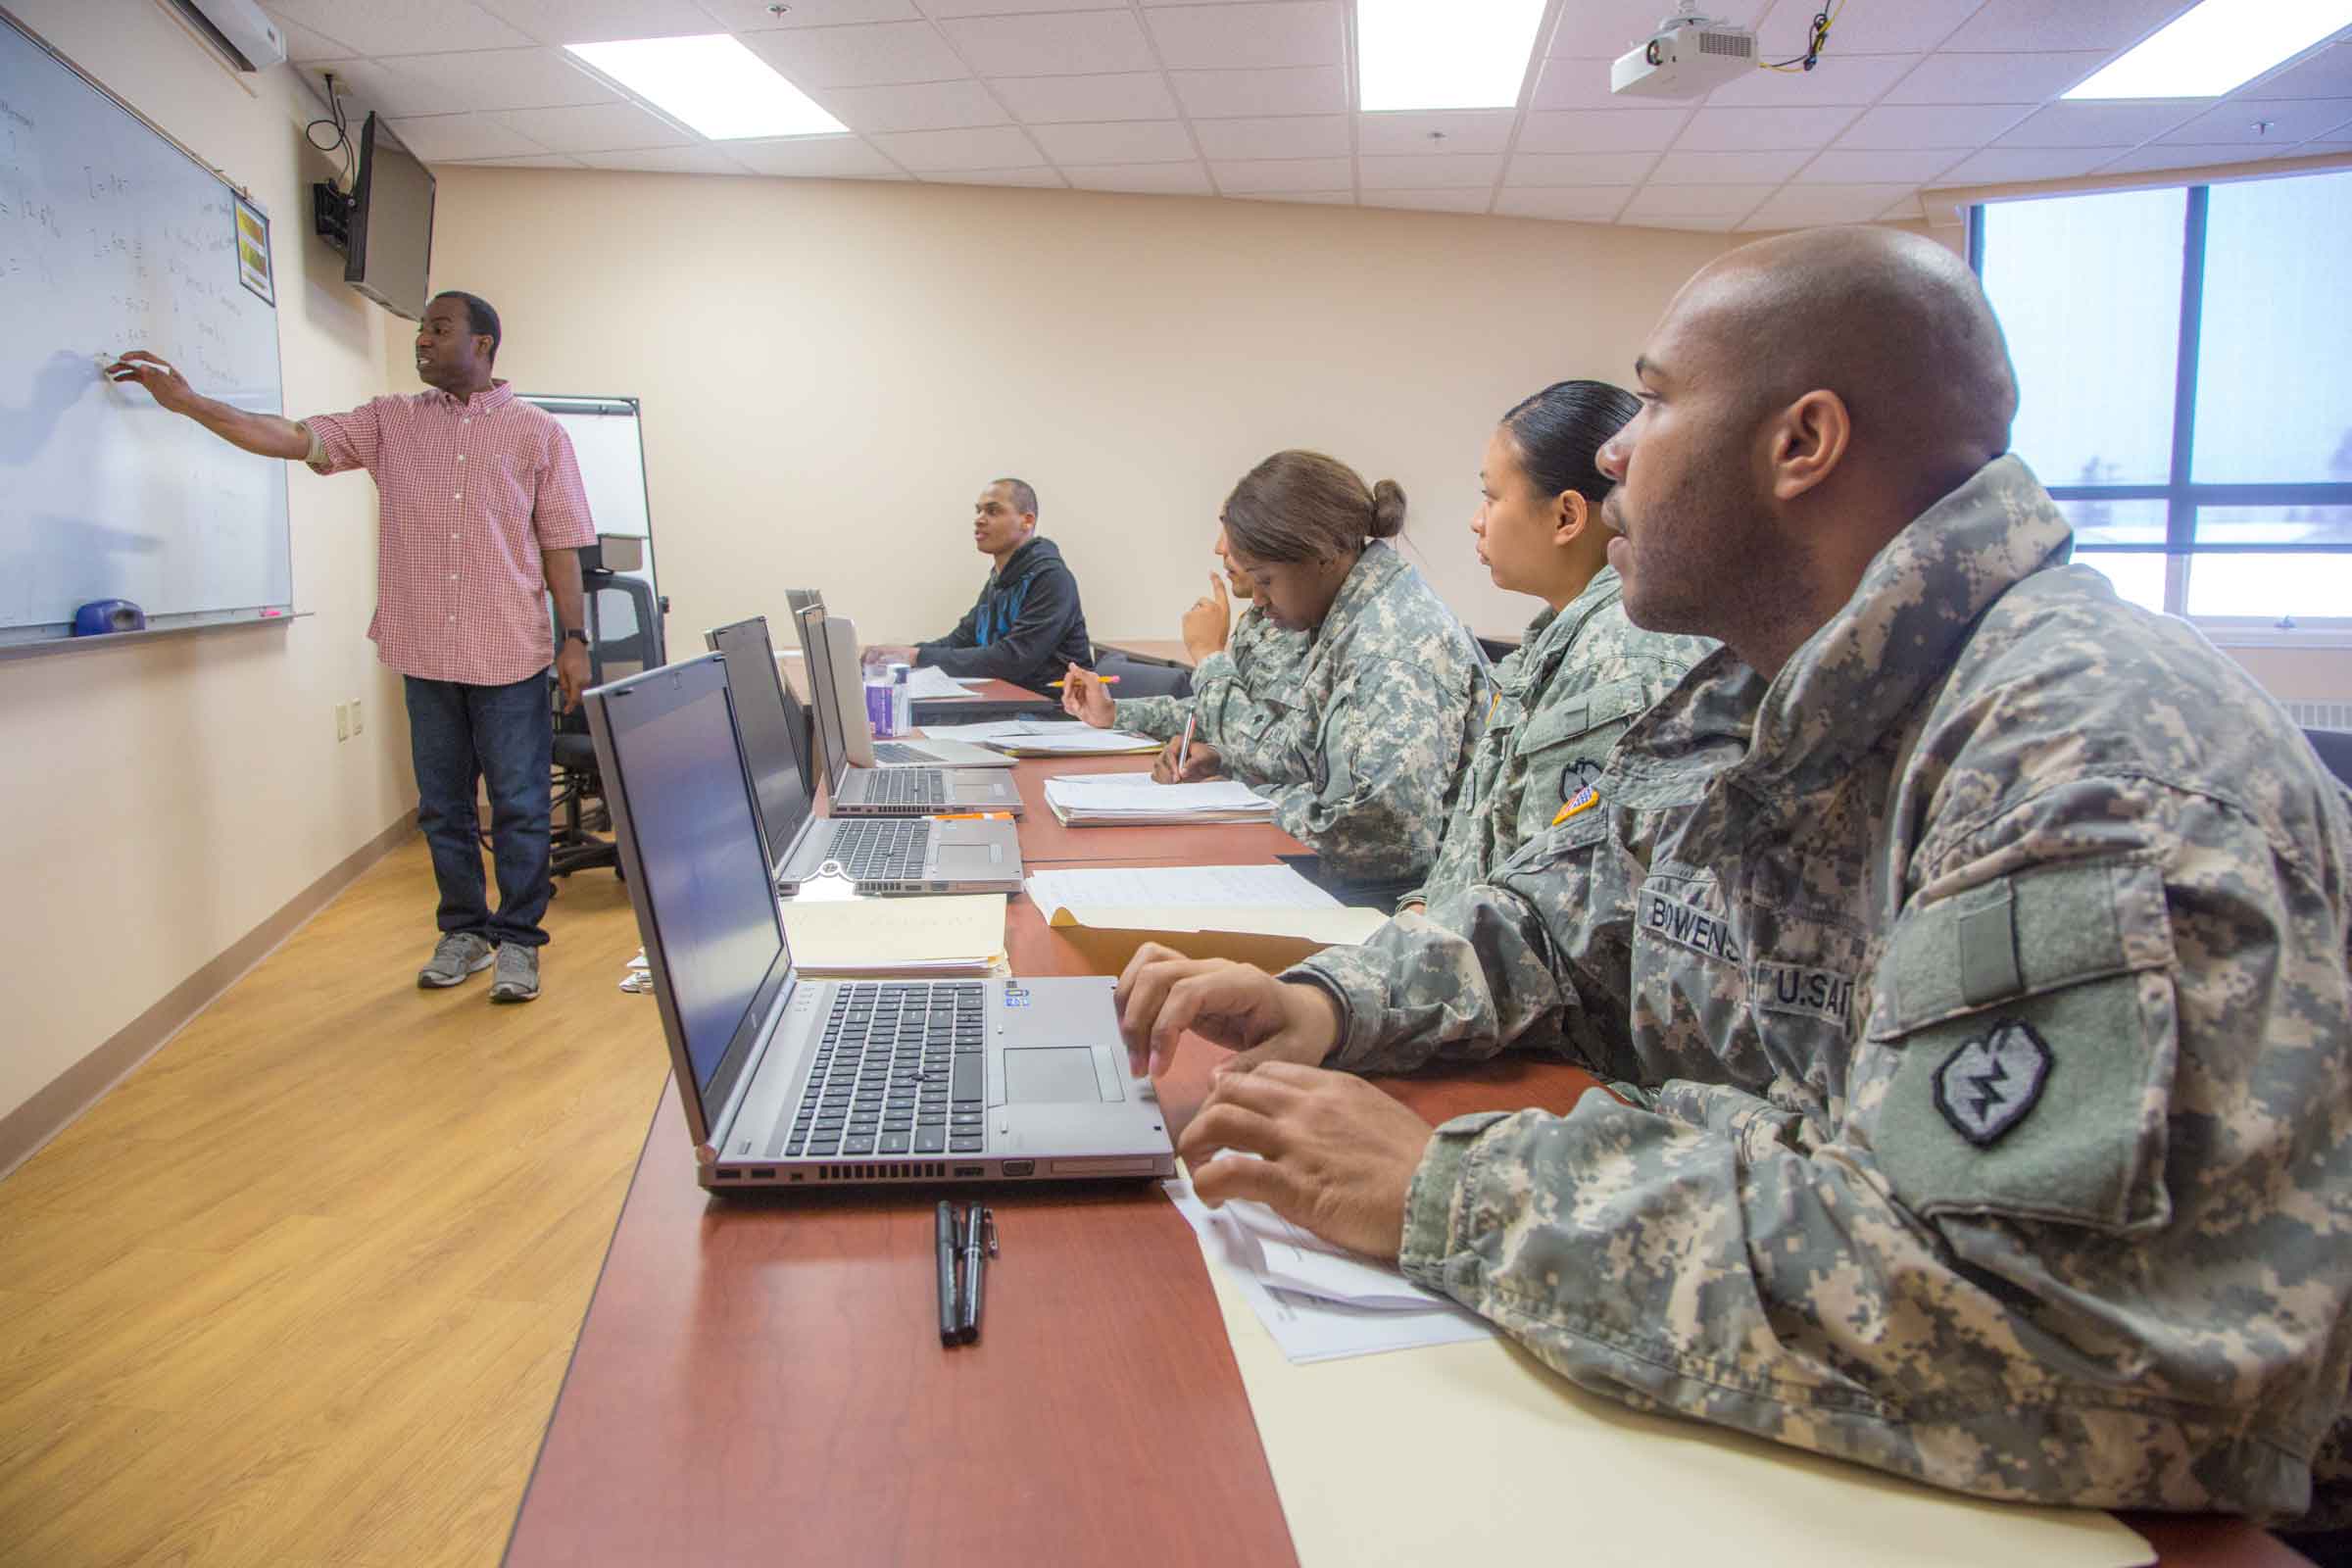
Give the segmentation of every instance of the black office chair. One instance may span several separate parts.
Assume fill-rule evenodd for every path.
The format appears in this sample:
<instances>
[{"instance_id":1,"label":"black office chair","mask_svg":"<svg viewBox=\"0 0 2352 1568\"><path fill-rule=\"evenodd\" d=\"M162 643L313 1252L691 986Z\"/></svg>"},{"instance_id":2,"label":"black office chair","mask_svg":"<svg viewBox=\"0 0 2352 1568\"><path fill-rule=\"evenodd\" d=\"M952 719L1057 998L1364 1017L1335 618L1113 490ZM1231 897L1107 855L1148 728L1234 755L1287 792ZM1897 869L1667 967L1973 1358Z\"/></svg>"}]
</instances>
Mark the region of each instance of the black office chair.
<instances>
[{"instance_id":1,"label":"black office chair","mask_svg":"<svg viewBox=\"0 0 2352 1568\"><path fill-rule=\"evenodd\" d=\"M1118 679L1118 685L1111 695L1115 698L1134 698L1155 696L1191 697L1192 691L1192 672L1178 664L1140 661L1120 653L1098 650L1095 669L1098 674Z\"/></svg>"},{"instance_id":2,"label":"black office chair","mask_svg":"<svg viewBox=\"0 0 2352 1568\"><path fill-rule=\"evenodd\" d=\"M2312 728L2304 728L2303 733L2324 764L2334 777L2348 787L2352 787L2352 731Z\"/></svg>"},{"instance_id":3,"label":"black office chair","mask_svg":"<svg viewBox=\"0 0 2352 1568\"><path fill-rule=\"evenodd\" d=\"M555 708L553 754L556 808L562 812L551 839L552 873L559 877L601 866L618 867L615 842L596 835L593 829L610 829L610 811L604 805L594 746L583 710L563 713L561 693L550 694ZM596 568L582 572L591 687L666 663L661 609L650 584L641 579Z\"/></svg>"}]
</instances>

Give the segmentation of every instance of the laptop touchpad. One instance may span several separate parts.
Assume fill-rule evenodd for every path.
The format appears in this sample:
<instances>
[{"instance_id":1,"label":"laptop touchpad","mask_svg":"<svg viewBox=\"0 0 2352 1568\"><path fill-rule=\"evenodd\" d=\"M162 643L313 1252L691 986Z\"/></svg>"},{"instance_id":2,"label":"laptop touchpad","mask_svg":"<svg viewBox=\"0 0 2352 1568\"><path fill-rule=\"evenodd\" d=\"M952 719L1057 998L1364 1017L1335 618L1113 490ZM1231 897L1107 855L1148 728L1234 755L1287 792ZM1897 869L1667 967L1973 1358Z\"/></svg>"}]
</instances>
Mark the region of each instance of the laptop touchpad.
<instances>
[{"instance_id":1,"label":"laptop touchpad","mask_svg":"<svg viewBox=\"0 0 2352 1568\"><path fill-rule=\"evenodd\" d=\"M1102 1096L1095 1069L1093 1049L1088 1047L1009 1049L1004 1053L1004 1080L1009 1103L1069 1102L1100 1102Z\"/></svg>"},{"instance_id":2,"label":"laptop touchpad","mask_svg":"<svg viewBox=\"0 0 2352 1568\"><path fill-rule=\"evenodd\" d=\"M944 845L937 852L936 863L941 876L949 878L977 878L999 873L1003 854L999 845Z\"/></svg>"}]
</instances>

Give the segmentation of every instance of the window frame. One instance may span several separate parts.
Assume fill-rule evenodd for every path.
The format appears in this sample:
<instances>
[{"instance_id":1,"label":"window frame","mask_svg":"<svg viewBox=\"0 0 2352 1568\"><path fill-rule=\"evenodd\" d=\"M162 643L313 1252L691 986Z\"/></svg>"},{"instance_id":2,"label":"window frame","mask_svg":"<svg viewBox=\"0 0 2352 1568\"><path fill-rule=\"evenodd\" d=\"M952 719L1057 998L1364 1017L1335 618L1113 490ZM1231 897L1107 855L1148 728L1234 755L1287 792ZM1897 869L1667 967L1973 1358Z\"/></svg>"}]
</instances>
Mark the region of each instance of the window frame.
<instances>
[{"instance_id":1,"label":"window frame","mask_svg":"<svg viewBox=\"0 0 2352 1568\"><path fill-rule=\"evenodd\" d=\"M2352 482L2252 483L2199 483L2192 477L2197 383L2202 325L2211 182L2186 184L2180 317L2169 476L2163 484L2045 485L2048 495L2059 501L2162 501L2167 503L2165 610L2214 633L2216 642L2243 646L2352 647L2352 614L2321 617L2189 616L2186 611L2189 564L2196 555L2352 554L2352 544L2305 543L2247 544L2199 542L2194 533L2201 507L2352 506ZM1967 214L1967 263L1983 281L1985 251L1985 216L1989 203L1970 204ZM2108 553L2145 556L2156 552L2145 545L2076 543L2079 558ZM2099 193L2070 192L2041 200Z\"/></svg>"}]
</instances>

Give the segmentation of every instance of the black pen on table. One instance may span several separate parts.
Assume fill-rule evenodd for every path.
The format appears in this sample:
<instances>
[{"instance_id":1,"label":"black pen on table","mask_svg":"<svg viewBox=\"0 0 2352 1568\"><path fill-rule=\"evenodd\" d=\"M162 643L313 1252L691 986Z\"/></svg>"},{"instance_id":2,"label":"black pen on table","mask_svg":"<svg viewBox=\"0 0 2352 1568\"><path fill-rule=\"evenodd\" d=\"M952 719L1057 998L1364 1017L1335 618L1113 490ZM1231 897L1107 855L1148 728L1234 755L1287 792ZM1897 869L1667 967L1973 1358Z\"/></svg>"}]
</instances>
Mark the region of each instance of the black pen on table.
<instances>
[{"instance_id":1,"label":"black pen on table","mask_svg":"<svg viewBox=\"0 0 2352 1568\"><path fill-rule=\"evenodd\" d=\"M958 1338L963 1344L975 1343L979 1336L987 1256L996 1250L996 1236L993 1212L975 1200L968 1208L963 1287Z\"/></svg>"},{"instance_id":2,"label":"black pen on table","mask_svg":"<svg viewBox=\"0 0 2352 1568\"><path fill-rule=\"evenodd\" d=\"M937 1275L940 1338L944 1347L958 1343L959 1329L956 1267L960 1233L954 1206L950 1201L942 1200L937 1204L936 1226Z\"/></svg>"}]
</instances>

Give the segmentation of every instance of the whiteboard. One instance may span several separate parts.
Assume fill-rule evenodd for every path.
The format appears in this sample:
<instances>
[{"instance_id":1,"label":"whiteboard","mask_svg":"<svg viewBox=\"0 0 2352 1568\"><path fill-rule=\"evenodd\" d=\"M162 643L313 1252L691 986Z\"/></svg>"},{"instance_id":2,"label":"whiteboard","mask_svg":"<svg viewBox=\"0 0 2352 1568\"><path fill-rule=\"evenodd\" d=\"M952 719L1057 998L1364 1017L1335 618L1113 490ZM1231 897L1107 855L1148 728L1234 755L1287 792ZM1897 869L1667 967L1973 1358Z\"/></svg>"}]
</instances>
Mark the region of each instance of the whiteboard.
<instances>
[{"instance_id":1,"label":"whiteboard","mask_svg":"<svg viewBox=\"0 0 2352 1568\"><path fill-rule=\"evenodd\" d=\"M283 612L292 600L285 464L237 451L190 420L159 409L144 390L106 382L97 357L144 346L179 368L199 392L249 411L282 412L276 308L240 281L235 202L221 179L0 16L0 643L66 635L75 607L92 599L130 599L160 627Z\"/></svg>"},{"instance_id":2,"label":"whiteboard","mask_svg":"<svg viewBox=\"0 0 2352 1568\"><path fill-rule=\"evenodd\" d=\"M517 394L554 416L569 437L580 470L597 533L644 538L642 569L618 574L644 579L659 597L639 408L636 398ZM634 633L633 616L617 609L609 629L615 637Z\"/></svg>"}]
</instances>

